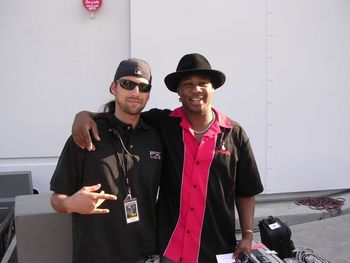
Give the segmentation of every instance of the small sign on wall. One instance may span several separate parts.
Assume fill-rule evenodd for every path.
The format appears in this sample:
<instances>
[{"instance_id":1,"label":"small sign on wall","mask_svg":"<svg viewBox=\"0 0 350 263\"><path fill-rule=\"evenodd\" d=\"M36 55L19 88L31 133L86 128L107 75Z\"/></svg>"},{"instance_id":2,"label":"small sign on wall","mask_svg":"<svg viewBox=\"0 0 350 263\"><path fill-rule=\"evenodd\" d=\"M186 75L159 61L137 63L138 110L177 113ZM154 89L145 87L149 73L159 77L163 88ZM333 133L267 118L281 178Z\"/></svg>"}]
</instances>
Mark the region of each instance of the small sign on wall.
<instances>
[{"instance_id":1,"label":"small sign on wall","mask_svg":"<svg viewBox=\"0 0 350 263\"><path fill-rule=\"evenodd\" d=\"M84 6L86 10L90 12L91 18L94 18L95 12L100 8L102 4L102 0L82 0Z\"/></svg>"}]
</instances>

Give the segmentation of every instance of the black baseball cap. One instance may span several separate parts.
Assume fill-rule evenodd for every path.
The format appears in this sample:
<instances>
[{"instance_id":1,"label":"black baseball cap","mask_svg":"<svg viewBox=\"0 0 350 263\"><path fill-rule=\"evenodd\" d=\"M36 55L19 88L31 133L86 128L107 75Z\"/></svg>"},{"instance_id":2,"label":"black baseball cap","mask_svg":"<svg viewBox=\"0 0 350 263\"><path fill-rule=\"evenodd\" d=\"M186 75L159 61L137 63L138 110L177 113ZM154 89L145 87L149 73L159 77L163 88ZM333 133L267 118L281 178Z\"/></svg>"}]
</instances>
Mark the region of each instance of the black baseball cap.
<instances>
[{"instance_id":1,"label":"black baseball cap","mask_svg":"<svg viewBox=\"0 0 350 263\"><path fill-rule=\"evenodd\" d=\"M115 82L124 76L132 76L141 77L147 79L150 85L152 80L151 68L149 64L145 61L141 59L131 58L121 61L116 71L114 79Z\"/></svg>"}]
</instances>

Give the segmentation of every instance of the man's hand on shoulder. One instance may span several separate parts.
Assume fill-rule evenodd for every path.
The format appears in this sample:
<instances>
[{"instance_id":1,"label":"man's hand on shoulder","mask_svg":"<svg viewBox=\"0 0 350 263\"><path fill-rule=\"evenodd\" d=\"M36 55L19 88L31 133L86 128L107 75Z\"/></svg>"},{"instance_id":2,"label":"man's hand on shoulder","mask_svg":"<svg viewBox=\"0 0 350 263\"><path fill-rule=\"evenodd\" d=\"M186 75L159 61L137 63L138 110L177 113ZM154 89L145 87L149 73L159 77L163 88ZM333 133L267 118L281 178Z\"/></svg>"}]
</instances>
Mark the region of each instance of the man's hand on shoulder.
<instances>
[{"instance_id":1,"label":"man's hand on shoulder","mask_svg":"<svg viewBox=\"0 0 350 263\"><path fill-rule=\"evenodd\" d=\"M90 135L90 129L92 132L92 134L97 141L100 141L100 139L95 121L93 120L93 116L97 114L86 111L82 111L78 113L77 113L74 119L73 125L72 128L72 136L75 142L79 147L83 149L88 149L86 150L91 151L95 150L95 146L92 142Z\"/></svg>"}]
</instances>

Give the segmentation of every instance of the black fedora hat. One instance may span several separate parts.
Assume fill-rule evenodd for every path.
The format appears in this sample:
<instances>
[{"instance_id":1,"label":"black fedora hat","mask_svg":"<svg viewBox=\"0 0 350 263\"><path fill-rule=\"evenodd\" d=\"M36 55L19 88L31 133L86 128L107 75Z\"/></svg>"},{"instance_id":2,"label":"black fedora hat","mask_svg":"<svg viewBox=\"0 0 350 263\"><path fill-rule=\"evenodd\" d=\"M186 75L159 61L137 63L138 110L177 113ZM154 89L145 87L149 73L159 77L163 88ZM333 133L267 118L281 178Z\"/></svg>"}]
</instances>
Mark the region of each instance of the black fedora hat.
<instances>
[{"instance_id":1,"label":"black fedora hat","mask_svg":"<svg viewBox=\"0 0 350 263\"><path fill-rule=\"evenodd\" d=\"M226 77L224 73L220 71L212 69L210 63L203 55L196 53L186 55L181 58L177 67L176 72L169 74L165 77L164 81L168 89L173 92L176 92L181 79L184 77L191 75L198 75L205 76L209 77L214 88L216 89L223 85L225 81Z\"/></svg>"}]
</instances>

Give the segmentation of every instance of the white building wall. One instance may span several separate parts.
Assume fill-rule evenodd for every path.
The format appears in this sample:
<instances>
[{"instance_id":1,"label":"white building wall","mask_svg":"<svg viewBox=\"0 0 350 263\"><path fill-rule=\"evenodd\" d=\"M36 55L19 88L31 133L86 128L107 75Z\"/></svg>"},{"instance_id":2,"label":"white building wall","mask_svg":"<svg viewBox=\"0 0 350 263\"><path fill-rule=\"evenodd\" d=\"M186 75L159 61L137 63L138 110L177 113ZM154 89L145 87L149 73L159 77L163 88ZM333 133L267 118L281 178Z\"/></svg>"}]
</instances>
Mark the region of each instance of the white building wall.
<instances>
[{"instance_id":1,"label":"white building wall","mask_svg":"<svg viewBox=\"0 0 350 263\"><path fill-rule=\"evenodd\" d=\"M296 0L272 0L268 2L267 49L267 76L269 80L267 87L268 116L267 123L267 155L266 183L268 191L283 192L350 188L349 174L350 168L349 158L350 140L348 135L350 131L350 89L350 1L342 0L314 0L310 1Z\"/></svg>"},{"instance_id":2,"label":"white building wall","mask_svg":"<svg viewBox=\"0 0 350 263\"><path fill-rule=\"evenodd\" d=\"M308 1L282 0L189 0L104 0L101 8L92 20L80 1L26 0L0 1L0 73L0 119L2 126L0 140L0 171L32 170L34 187L41 192L48 192L49 181L64 143L68 136L75 113L83 109L98 110L100 106L111 98L108 88L120 59L130 56L144 58L152 64L154 79L154 86L148 107L173 108L179 105L176 94L169 93L163 82L164 76L175 70L178 61L182 55L192 52L202 53L208 57L213 67L227 73L226 85L215 92L214 106L242 124L250 137L265 187L265 193L277 193L350 188L350 182L347 178L350 164L347 160L350 141L347 135L350 131L348 116L350 112L350 15L350 2L345 0L314 0Z\"/></svg>"},{"instance_id":3,"label":"white building wall","mask_svg":"<svg viewBox=\"0 0 350 263\"><path fill-rule=\"evenodd\" d=\"M98 110L102 104L113 98L109 93L109 86L119 62L130 55L130 4L128 0L105 0L93 20L83 6L81 1L62 0L58 1L50 0L12 0L10 1L0 1L0 47L0 88L1 92L0 101L0 121L1 125L0 148L0 171L13 171L32 170L33 184L40 192L48 192L50 179L64 144L70 134L71 126L75 113L83 109Z\"/></svg>"},{"instance_id":4,"label":"white building wall","mask_svg":"<svg viewBox=\"0 0 350 263\"><path fill-rule=\"evenodd\" d=\"M348 158L350 123L347 119L350 113L350 2L343 0L313 0L309 1L283 0L219 0L180 0L176 1L164 0L131 0L131 53L144 56L152 62L153 70L159 74L157 81L163 89L152 94L152 100L161 107L175 107L179 105L176 94L169 94L164 85L162 80L167 73L174 71L181 55L192 52L204 53L210 60L214 68L224 71L227 76L226 84L215 92L214 106L242 124L250 137L258 163L266 193L282 193L350 188L349 176L350 164ZM149 29L142 32L141 27Z\"/></svg>"}]
</instances>

